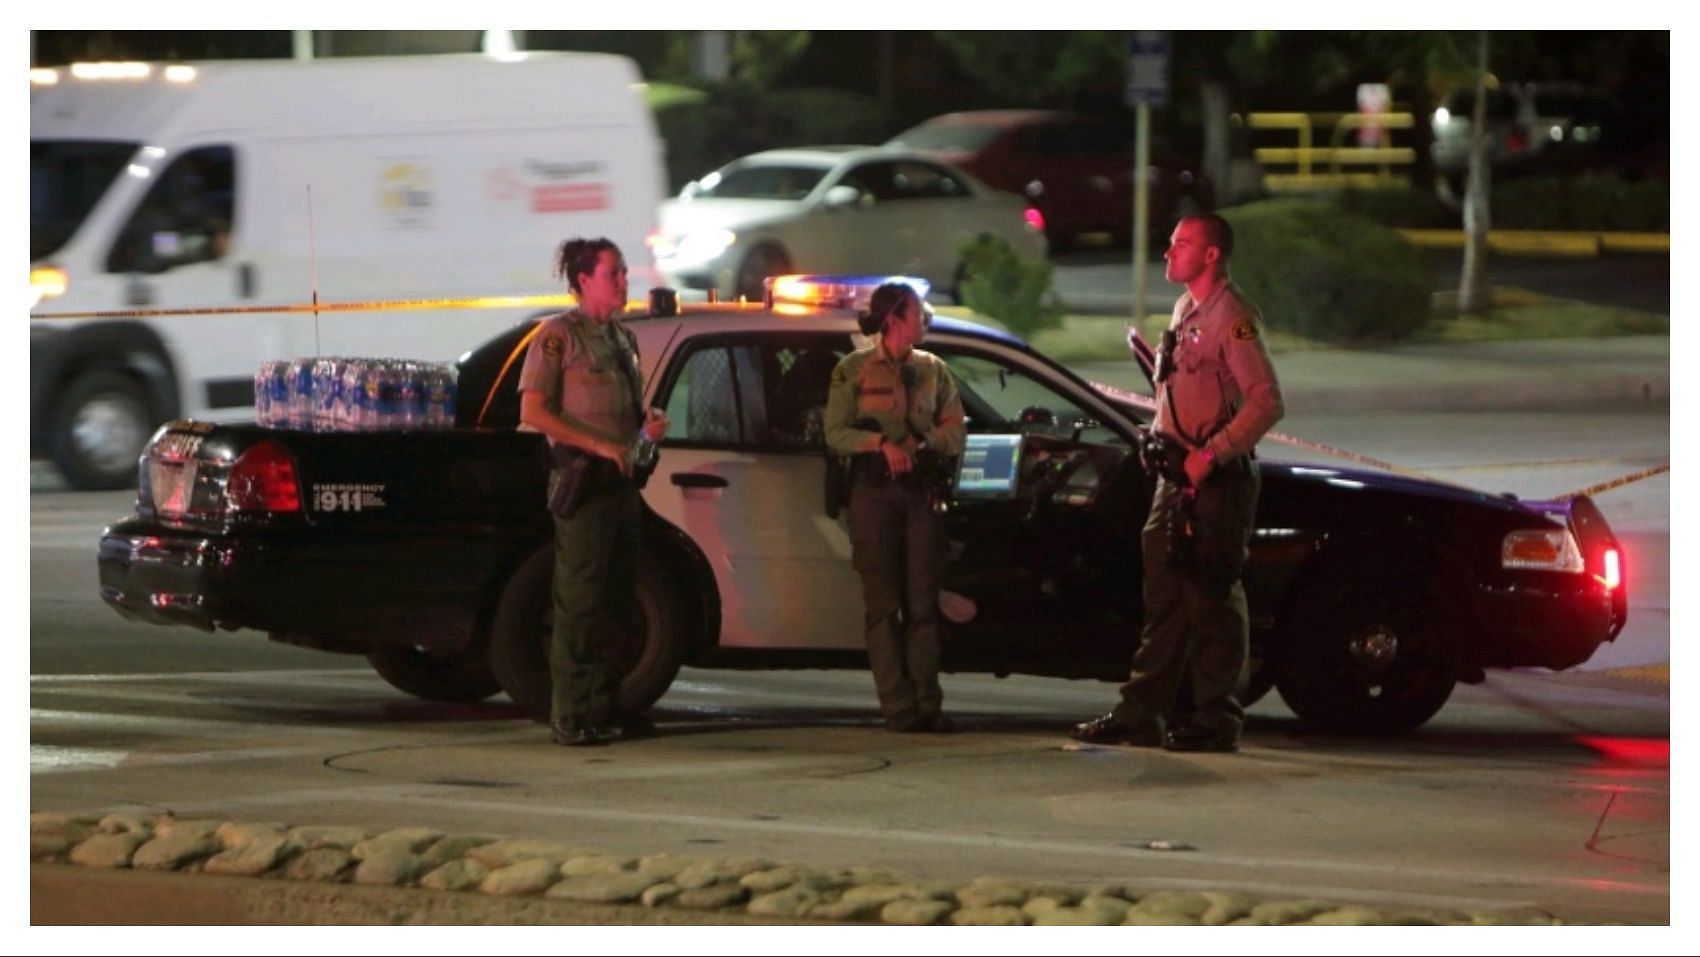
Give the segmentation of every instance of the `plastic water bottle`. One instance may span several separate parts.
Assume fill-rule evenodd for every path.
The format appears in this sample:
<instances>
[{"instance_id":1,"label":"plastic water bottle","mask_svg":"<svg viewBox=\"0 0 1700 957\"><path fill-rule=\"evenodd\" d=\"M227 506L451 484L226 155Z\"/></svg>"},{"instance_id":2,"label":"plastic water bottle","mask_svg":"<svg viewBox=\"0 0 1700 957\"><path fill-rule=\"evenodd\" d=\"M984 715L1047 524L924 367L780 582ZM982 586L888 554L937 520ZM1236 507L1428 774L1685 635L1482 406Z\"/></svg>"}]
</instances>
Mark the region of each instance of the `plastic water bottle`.
<instances>
[{"instance_id":1,"label":"plastic water bottle","mask_svg":"<svg viewBox=\"0 0 1700 957\"><path fill-rule=\"evenodd\" d=\"M428 379L427 418L429 427L440 429L453 429L456 423L457 387L457 371L451 366L432 366Z\"/></svg>"},{"instance_id":2,"label":"plastic water bottle","mask_svg":"<svg viewBox=\"0 0 1700 957\"><path fill-rule=\"evenodd\" d=\"M396 426L407 429L425 428L427 424L426 403L427 399L426 366L418 362L404 361L397 363L397 395Z\"/></svg>"},{"instance_id":3,"label":"plastic water bottle","mask_svg":"<svg viewBox=\"0 0 1700 957\"><path fill-rule=\"evenodd\" d=\"M270 365L267 384L268 394L268 426L275 428L284 427L287 423L289 406L288 391L288 374L289 364L287 360L274 360Z\"/></svg>"},{"instance_id":4,"label":"plastic water bottle","mask_svg":"<svg viewBox=\"0 0 1700 957\"><path fill-rule=\"evenodd\" d=\"M256 424L268 428L271 424L271 409L270 378L275 361L268 361L260 364L254 375L254 403Z\"/></svg>"},{"instance_id":5,"label":"plastic water bottle","mask_svg":"<svg viewBox=\"0 0 1700 957\"><path fill-rule=\"evenodd\" d=\"M311 358L299 358L290 362L286 376L288 423L292 428L309 428L312 423L313 379L316 360Z\"/></svg>"}]
</instances>

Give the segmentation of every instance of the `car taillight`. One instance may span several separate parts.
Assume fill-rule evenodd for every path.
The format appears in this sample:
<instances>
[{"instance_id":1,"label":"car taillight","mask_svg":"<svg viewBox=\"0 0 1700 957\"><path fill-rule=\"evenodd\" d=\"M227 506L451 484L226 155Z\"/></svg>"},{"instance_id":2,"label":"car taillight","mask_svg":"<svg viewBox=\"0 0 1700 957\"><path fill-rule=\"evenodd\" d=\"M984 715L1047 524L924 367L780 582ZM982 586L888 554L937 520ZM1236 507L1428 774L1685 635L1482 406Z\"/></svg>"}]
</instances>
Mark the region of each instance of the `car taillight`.
<instances>
[{"instance_id":1,"label":"car taillight","mask_svg":"<svg viewBox=\"0 0 1700 957\"><path fill-rule=\"evenodd\" d=\"M1530 138L1528 132L1520 126L1514 126L1507 132L1505 145L1508 151L1515 153L1523 152L1530 147Z\"/></svg>"},{"instance_id":2,"label":"car taillight","mask_svg":"<svg viewBox=\"0 0 1700 957\"><path fill-rule=\"evenodd\" d=\"M1608 548L1603 555L1603 575L1599 578L1608 590L1616 590L1622 583L1623 579L1621 554L1617 548Z\"/></svg>"},{"instance_id":3,"label":"car taillight","mask_svg":"<svg viewBox=\"0 0 1700 957\"><path fill-rule=\"evenodd\" d=\"M1024 214L1024 221L1027 226L1034 231L1042 234L1045 230L1045 221L1042 212L1035 207L1026 207Z\"/></svg>"},{"instance_id":4,"label":"car taillight","mask_svg":"<svg viewBox=\"0 0 1700 957\"><path fill-rule=\"evenodd\" d=\"M1568 529L1526 529L1510 532L1503 540L1501 562L1503 568L1579 573L1584 571L1584 564L1575 538Z\"/></svg>"},{"instance_id":5,"label":"car taillight","mask_svg":"<svg viewBox=\"0 0 1700 957\"><path fill-rule=\"evenodd\" d=\"M293 459L280 443L265 440L243 452L232 465L226 487L227 508L233 513L252 512L301 512L302 497Z\"/></svg>"}]
</instances>

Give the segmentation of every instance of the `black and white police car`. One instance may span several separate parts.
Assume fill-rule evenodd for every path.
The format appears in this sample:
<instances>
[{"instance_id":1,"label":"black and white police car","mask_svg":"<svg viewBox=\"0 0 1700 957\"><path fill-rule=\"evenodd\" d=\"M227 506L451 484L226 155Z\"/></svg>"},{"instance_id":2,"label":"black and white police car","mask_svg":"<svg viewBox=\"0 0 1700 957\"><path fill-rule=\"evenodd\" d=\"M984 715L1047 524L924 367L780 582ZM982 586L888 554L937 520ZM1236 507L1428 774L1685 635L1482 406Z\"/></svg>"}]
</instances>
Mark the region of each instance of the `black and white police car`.
<instances>
[{"instance_id":1,"label":"black and white police car","mask_svg":"<svg viewBox=\"0 0 1700 957\"><path fill-rule=\"evenodd\" d=\"M546 458L539 435L518 432L517 376L535 323L523 324L474 349L461 361L457 428L441 431L327 432L179 421L160 428L142 456L136 513L106 529L98 547L101 596L124 616L159 624L262 631L279 642L364 655L394 687L429 700L478 700L504 691L535 717L547 714L552 522L545 509ZM1534 502L1368 472L1263 461L1263 492L1246 577L1254 644L1251 698L1275 688L1302 720L1332 730L1383 734L1416 728L1438 711L1458 681L1478 680L1489 666L1574 667L1623 629L1627 605L1619 544L1589 498ZM644 625L621 696L635 709L660 699L680 668L863 668L860 587L826 475L821 423L832 367L856 345L855 304L877 283L783 276L763 303L690 303L631 314L651 404L666 408L671 426L647 489L639 589ZM945 670L1124 680L1138 639L1141 613L1140 535L1153 483L1132 451L1146 416L1001 331L939 317L923 346L946 360L960 386L971 436L947 510Z\"/></svg>"}]
</instances>

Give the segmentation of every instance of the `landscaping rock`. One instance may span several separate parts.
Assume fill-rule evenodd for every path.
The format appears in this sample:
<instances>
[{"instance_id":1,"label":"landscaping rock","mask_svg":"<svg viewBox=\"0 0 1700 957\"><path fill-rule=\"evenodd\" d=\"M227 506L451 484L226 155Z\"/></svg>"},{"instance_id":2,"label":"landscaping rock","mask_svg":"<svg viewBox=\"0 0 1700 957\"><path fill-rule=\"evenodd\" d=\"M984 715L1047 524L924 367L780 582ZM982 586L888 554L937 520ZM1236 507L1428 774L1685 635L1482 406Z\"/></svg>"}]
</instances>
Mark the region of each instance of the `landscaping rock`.
<instances>
[{"instance_id":1,"label":"landscaping rock","mask_svg":"<svg viewBox=\"0 0 1700 957\"><path fill-rule=\"evenodd\" d=\"M752 914L792 919L797 919L807 916L812 909L822 901L822 894L805 883L796 883L781 889L762 894L752 899L747 906L748 912Z\"/></svg>"},{"instance_id":2,"label":"landscaping rock","mask_svg":"<svg viewBox=\"0 0 1700 957\"><path fill-rule=\"evenodd\" d=\"M148 839L140 834L127 832L114 834L99 834L89 837L70 850L69 857L72 862L83 866L107 868L121 868L130 866L134 852Z\"/></svg>"},{"instance_id":3,"label":"landscaping rock","mask_svg":"<svg viewBox=\"0 0 1700 957\"><path fill-rule=\"evenodd\" d=\"M668 881L664 881L645 890L640 899L645 906L653 908L670 904L683 891L679 886ZM640 870L640 874L645 873Z\"/></svg>"},{"instance_id":4,"label":"landscaping rock","mask_svg":"<svg viewBox=\"0 0 1700 957\"><path fill-rule=\"evenodd\" d=\"M206 873L245 876L256 876L271 871L298 849L285 834L280 831L264 837L246 836L243 843L215 855L207 860L204 869Z\"/></svg>"},{"instance_id":5,"label":"landscaping rock","mask_svg":"<svg viewBox=\"0 0 1700 957\"><path fill-rule=\"evenodd\" d=\"M634 872L637 864L634 858L597 854L569 858L561 864L560 871L563 876L569 878L583 877L601 874L612 874L624 872ZM664 878L656 877L651 883L656 883Z\"/></svg>"},{"instance_id":6,"label":"landscaping rock","mask_svg":"<svg viewBox=\"0 0 1700 957\"><path fill-rule=\"evenodd\" d=\"M1328 910L1313 916L1305 924L1316 926L1377 926L1385 923L1385 918L1380 911L1368 907L1349 905Z\"/></svg>"},{"instance_id":7,"label":"landscaping rock","mask_svg":"<svg viewBox=\"0 0 1700 957\"><path fill-rule=\"evenodd\" d=\"M354 861L347 847L325 846L308 850L289 861L284 870L284 876L292 880L325 883L338 883L346 879L346 872Z\"/></svg>"},{"instance_id":8,"label":"landscaping rock","mask_svg":"<svg viewBox=\"0 0 1700 957\"><path fill-rule=\"evenodd\" d=\"M131 867L150 870L175 870L219 853L220 847L214 835L217 826L206 828L197 827L175 827L171 832L158 836L137 848L131 860Z\"/></svg>"},{"instance_id":9,"label":"landscaping rock","mask_svg":"<svg viewBox=\"0 0 1700 957\"><path fill-rule=\"evenodd\" d=\"M955 910L955 905L941 900L906 898L892 901L884 906L880 912L881 920L886 923L907 926L924 926L934 924Z\"/></svg>"},{"instance_id":10,"label":"landscaping rock","mask_svg":"<svg viewBox=\"0 0 1700 957\"><path fill-rule=\"evenodd\" d=\"M570 858L601 852L581 849L559 842L529 839L496 841L466 850L465 857L474 860L495 871L521 861L537 859L552 861L556 865Z\"/></svg>"},{"instance_id":11,"label":"landscaping rock","mask_svg":"<svg viewBox=\"0 0 1700 957\"><path fill-rule=\"evenodd\" d=\"M368 847L366 856L360 860L353 874L354 883L381 886L401 886L412 882L425 868L419 855L405 849L405 845L398 843L390 846Z\"/></svg>"},{"instance_id":12,"label":"landscaping rock","mask_svg":"<svg viewBox=\"0 0 1700 957\"><path fill-rule=\"evenodd\" d=\"M100 819L98 827L99 832L107 834L126 833L139 833L147 837L153 836L157 815L132 812L115 812Z\"/></svg>"},{"instance_id":13,"label":"landscaping rock","mask_svg":"<svg viewBox=\"0 0 1700 957\"><path fill-rule=\"evenodd\" d=\"M275 823L249 823L225 822L216 829L214 836L224 850L228 851L242 848L255 841L286 837L288 829L286 825Z\"/></svg>"},{"instance_id":14,"label":"landscaping rock","mask_svg":"<svg viewBox=\"0 0 1700 957\"><path fill-rule=\"evenodd\" d=\"M310 851L322 848L335 848L347 850L368 839L369 833L363 829L351 827L323 826L303 826L290 829L289 836L305 850Z\"/></svg>"},{"instance_id":15,"label":"landscaping rock","mask_svg":"<svg viewBox=\"0 0 1700 957\"><path fill-rule=\"evenodd\" d=\"M646 891L663 882L661 878L632 871L616 871L599 873L567 878L552 886L546 893L547 897L592 903L629 903L641 900Z\"/></svg>"},{"instance_id":16,"label":"landscaping rock","mask_svg":"<svg viewBox=\"0 0 1700 957\"><path fill-rule=\"evenodd\" d=\"M1201 922L1208 926L1224 926L1248 915L1257 904L1257 900L1246 895L1228 892L1206 891L1201 894L1210 902L1210 906L1200 916Z\"/></svg>"},{"instance_id":17,"label":"landscaping rock","mask_svg":"<svg viewBox=\"0 0 1700 957\"><path fill-rule=\"evenodd\" d=\"M352 847L352 855L360 861L374 855L400 850L415 855L421 854L445 836L441 831L425 828L403 828L385 832L356 844Z\"/></svg>"},{"instance_id":18,"label":"landscaping rock","mask_svg":"<svg viewBox=\"0 0 1700 957\"><path fill-rule=\"evenodd\" d=\"M951 916L949 923L966 926L1022 926L1031 922L1029 917L1017 906L1006 904L966 907L956 910Z\"/></svg>"},{"instance_id":19,"label":"landscaping rock","mask_svg":"<svg viewBox=\"0 0 1700 957\"><path fill-rule=\"evenodd\" d=\"M1025 888L1006 880L992 880L982 878L956 890L955 897L965 908L988 909L1008 906L1017 909L1027 901L1029 894Z\"/></svg>"},{"instance_id":20,"label":"landscaping rock","mask_svg":"<svg viewBox=\"0 0 1700 957\"><path fill-rule=\"evenodd\" d=\"M1336 905L1332 902L1314 899L1295 900L1266 902L1255 905L1251 910L1249 916L1255 923L1266 925L1283 925L1304 922L1318 914L1334 909Z\"/></svg>"},{"instance_id":21,"label":"landscaping rock","mask_svg":"<svg viewBox=\"0 0 1700 957\"><path fill-rule=\"evenodd\" d=\"M501 896L523 896L540 894L561 880L559 861L548 858L529 858L492 870L479 887L483 893Z\"/></svg>"},{"instance_id":22,"label":"landscaping rock","mask_svg":"<svg viewBox=\"0 0 1700 957\"><path fill-rule=\"evenodd\" d=\"M732 881L728 881L711 885L684 889L672 902L675 906L703 910L717 910L743 903L749 896L748 889Z\"/></svg>"},{"instance_id":23,"label":"landscaping rock","mask_svg":"<svg viewBox=\"0 0 1700 957\"><path fill-rule=\"evenodd\" d=\"M467 891L477 889L490 872L484 865L472 860L453 860L436 867L419 880L420 886L434 890L453 891Z\"/></svg>"}]
</instances>

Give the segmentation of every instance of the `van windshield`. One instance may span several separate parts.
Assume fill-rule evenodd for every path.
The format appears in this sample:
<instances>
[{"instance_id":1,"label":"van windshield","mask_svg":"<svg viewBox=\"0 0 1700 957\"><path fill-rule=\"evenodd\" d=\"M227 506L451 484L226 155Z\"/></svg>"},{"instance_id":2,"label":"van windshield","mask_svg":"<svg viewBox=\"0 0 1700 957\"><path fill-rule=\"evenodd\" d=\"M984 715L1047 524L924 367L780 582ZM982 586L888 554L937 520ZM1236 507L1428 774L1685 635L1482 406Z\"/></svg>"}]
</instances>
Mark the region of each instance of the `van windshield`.
<instances>
[{"instance_id":1,"label":"van windshield","mask_svg":"<svg viewBox=\"0 0 1700 957\"><path fill-rule=\"evenodd\" d=\"M139 144L104 141L32 141L30 175L31 261L54 254L71 238L96 203L139 149Z\"/></svg>"}]
</instances>

